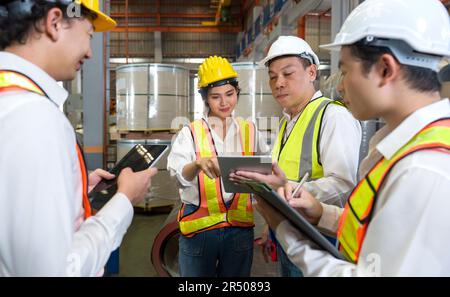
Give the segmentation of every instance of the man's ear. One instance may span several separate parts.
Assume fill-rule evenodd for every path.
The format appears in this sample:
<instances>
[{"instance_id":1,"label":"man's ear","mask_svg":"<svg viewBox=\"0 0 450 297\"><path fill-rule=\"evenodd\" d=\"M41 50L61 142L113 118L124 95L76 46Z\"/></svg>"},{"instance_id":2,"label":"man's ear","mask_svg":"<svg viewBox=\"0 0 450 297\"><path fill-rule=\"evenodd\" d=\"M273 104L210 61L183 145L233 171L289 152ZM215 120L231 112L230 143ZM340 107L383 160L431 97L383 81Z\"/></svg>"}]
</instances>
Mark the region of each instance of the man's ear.
<instances>
[{"instance_id":1,"label":"man's ear","mask_svg":"<svg viewBox=\"0 0 450 297\"><path fill-rule=\"evenodd\" d=\"M43 30L48 37L53 41L58 41L60 37L63 26L64 18L64 14L60 8L54 8L50 9L45 19L43 26L44 26Z\"/></svg>"},{"instance_id":2,"label":"man's ear","mask_svg":"<svg viewBox=\"0 0 450 297\"><path fill-rule=\"evenodd\" d=\"M317 76L318 69L317 66L318 65L312 64L308 67L308 73L310 77L310 81L313 82L316 80Z\"/></svg>"},{"instance_id":3,"label":"man's ear","mask_svg":"<svg viewBox=\"0 0 450 297\"><path fill-rule=\"evenodd\" d=\"M401 66L395 58L390 54L383 54L379 59L378 63L376 65L376 70L377 72L380 77L380 86L383 86L395 80L399 77L401 69Z\"/></svg>"}]
</instances>

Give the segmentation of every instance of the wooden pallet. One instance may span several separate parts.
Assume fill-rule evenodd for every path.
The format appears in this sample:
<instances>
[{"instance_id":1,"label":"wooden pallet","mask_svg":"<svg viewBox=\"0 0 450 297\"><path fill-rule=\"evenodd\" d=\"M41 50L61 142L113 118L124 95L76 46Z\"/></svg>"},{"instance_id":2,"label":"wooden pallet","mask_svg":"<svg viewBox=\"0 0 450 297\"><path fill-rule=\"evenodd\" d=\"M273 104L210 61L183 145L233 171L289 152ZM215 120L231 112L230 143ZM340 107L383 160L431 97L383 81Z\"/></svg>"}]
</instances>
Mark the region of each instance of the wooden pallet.
<instances>
[{"instance_id":1,"label":"wooden pallet","mask_svg":"<svg viewBox=\"0 0 450 297\"><path fill-rule=\"evenodd\" d=\"M156 129L134 130L114 130L110 129L110 140L129 139L162 139L171 140L174 134L176 134L180 129Z\"/></svg>"},{"instance_id":2,"label":"wooden pallet","mask_svg":"<svg viewBox=\"0 0 450 297\"><path fill-rule=\"evenodd\" d=\"M170 213L177 201L173 200L163 199L155 199L151 200L147 203L144 202L134 207L135 211L135 212L140 213Z\"/></svg>"}]
</instances>

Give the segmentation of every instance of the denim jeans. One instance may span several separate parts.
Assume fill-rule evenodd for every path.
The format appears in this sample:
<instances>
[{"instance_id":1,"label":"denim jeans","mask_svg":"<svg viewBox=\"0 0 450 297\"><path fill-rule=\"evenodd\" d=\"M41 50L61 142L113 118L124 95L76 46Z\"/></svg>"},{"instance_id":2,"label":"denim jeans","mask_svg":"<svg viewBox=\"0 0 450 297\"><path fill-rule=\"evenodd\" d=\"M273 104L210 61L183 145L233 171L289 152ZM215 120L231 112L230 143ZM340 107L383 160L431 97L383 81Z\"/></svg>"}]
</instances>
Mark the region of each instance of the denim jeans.
<instances>
[{"instance_id":1,"label":"denim jeans","mask_svg":"<svg viewBox=\"0 0 450 297\"><path fill-rule=\"evenodd\" d=\"M278 272L280 276L285 277L302 277L303 275L301 271L296 265L291 262L286 254L282 248L280 243L278 242L272 229L269 229L269 237L276 245L277 254L278 268Z\"/></svg>"},{"instance_id":2,"label":"denim jeans","mask_svg":"<svg viewBox=\"0 0 450 297\"><path fill-rule=\"evenodd\" d=\"M279 264L278 263L278 268L280 273L282 277L303 277L302 271L294 264L291 262L279 243L277 241L277 256Z\"/></svg>"},{"instance_id":3,"label":"denim jeans","mask_svg":"<svg viewBox=\"0 0 450 297\"><path fill-rule=\"evenodd\" d=\"M180 276L185 277L249 277L250 275L253 257L253 250L254 232L253 228L226 227L202 232L192 237L186 237L181 235L179 239L179 262ZM195 210L195 206L186 205L184 214L187 214Z\"/></svg>"},{"instance_id":4,"label":"denim jeans","mask_svg":"<svg viewBox=\"0 0 450 297\"><path fill-rule=\"evenodd\" d=\"M302 272L296 265L291 262L279 243L277 242L276 241L277 251L277 255L279 263L278 267L280 275L284 277L303 277L303 273ZM324 236L326 237L328 241L334 245L336 244L336 238L328 236ZM273 238L275 238L274 235Z\"/></svg>"}]
</instances>

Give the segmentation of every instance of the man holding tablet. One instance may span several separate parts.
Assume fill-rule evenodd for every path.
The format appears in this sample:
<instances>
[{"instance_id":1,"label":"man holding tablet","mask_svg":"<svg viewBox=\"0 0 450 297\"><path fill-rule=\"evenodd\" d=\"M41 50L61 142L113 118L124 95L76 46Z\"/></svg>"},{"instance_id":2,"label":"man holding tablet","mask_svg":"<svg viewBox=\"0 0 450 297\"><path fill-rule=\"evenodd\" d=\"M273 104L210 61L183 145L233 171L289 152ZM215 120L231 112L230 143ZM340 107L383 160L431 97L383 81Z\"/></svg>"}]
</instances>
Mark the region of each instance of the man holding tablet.
<instances>
[{"instance_id":1,"label":"man holding tablet","mask_svg":"<svg viewBox=\"0 0 450 297\"><path fill-rule=\"evenodd\" d=\"M257 180L268 184L275 189L289 181L295 183L300 181L307 172L309 177L303 188L314 194L318 200L325 203L341 206L345 204L347 198L355 184L359 158L359 150L361 138L361 128L359 123L342 105L323 96L321 92L316 90L314 84L320 63L318 58L311 48L303 39L292 36L280 36L271 47L265 59L260 62L268 68L271 88L273 96L284 109L284 116L280 122L278 136L272 152L273 161L279 163L273 167L274 174L267 176L255 173L238 171L234 178L244 177ZM277 248L283 276L297 276L301 275L300 271L289 261L282 250Z\"/></svg>"},{"instance_id":2,"label":"man holding tablet","mask_svg":"<svg viewBox=\"0 0 450 297\"><path fill-rule=\"evenodd\" d=\"M94 32L110 30L115 27L115 22L99 10L98 0L26 0L2 1L0 8L0 134L3 140L0 146L0 276L95 276L100 274L110 255L120 244L133 216L133 204L139 204L144 198L156 169L150 169L134 173L128 168L122 171L118 177L118 193L94 216L86 192L103 178L110 179L115 177L103 170L97 170L88 177L81 148L77 144L75 134L71 125L60 109L67 97L67 91L58 85L57 81L72 80L83 63L92 56L90 41ZM71 17L68 13L70 5L80 5L81 16Z\"/></svg>"}]
</instances>

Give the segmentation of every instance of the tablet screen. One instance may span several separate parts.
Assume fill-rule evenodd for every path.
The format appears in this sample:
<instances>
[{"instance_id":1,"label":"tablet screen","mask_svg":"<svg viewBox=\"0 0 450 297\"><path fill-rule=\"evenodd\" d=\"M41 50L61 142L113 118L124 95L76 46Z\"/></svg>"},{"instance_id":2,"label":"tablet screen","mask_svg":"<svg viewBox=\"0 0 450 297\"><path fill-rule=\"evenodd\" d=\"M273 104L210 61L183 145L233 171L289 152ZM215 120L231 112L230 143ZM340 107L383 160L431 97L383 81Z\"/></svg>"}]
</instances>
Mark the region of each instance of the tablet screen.
<instances>
[{"instance_id":1,"label":"tablet screen","mask_svg":"<svg viewBox=\"0 0 450 297\"><path fill-rule=\"evenodd\" d=\"M118 162L114 168L109 171L111 173L116 175L116 178L109 180L102 179L94 188L90 193L100 192L107 189L111 186L117 183L117 178L121 171L125 168L129 167L135 172L141 171L154 166L160 158L166 151L168 149L168 145L153 145L137 144Z\"/></svg>"},{"instance_id":2,"label":"tablet screen","mask_svg":"<svg viewBox=\"0 0 450 297\"><path fill-rule=\"evenodd\" d=\"M225 192L232 193L248 193L250 192L249 188L243 185L236 184L230 181L229 178L230 173L233 173L240 170L245 171L257 172L262 174L269 175L272 173L272 160L271 156L219 156L218 161L222 177L223 184Z\"/></svg>"}]
</instances>

